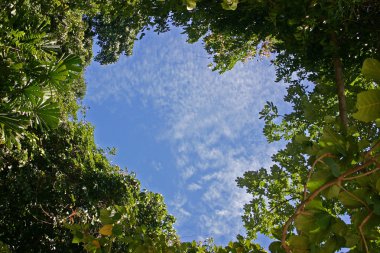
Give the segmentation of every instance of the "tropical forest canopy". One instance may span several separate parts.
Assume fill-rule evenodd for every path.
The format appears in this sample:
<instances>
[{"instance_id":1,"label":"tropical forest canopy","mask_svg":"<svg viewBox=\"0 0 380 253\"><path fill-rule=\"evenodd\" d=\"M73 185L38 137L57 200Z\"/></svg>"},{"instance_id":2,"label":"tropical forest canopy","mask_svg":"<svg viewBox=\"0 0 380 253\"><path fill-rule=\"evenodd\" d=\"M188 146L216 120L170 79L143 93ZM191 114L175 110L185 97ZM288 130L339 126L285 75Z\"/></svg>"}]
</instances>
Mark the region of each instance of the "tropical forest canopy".
<instances>
[{"instance_id":1,"label":"tropical forest canopy","mask_svg":"<svg viewBox=\"0 0 380 253\"><path fill-rule=\"evenodd\" d=\"M259 232L272 238L269 252L303 253L330 252L380 252L380 89L380 2L376 0L270 0L81 0L9 0L0 2L0 252L267 252L252 241ZM143 39L146 29L159 33L168 32L172 26L181 27L191 43L202 39L206 51L213 57L213 69L222 73L233 68L237 62L271 55L278 79L289 83L284 100L292 104L292 111L281 116L275 104L268 100L259 116L266 123L263 132L269 142L285 140L288 145L272 157L273 166L246 172L243 177L234 180L251 195L251 201L245 205L243 219L247 234L224 246L218 246L209 241L201 243L181 241L173 227L175 218L168 213L161 195L141 189L135 175L111 164L105 151L95 145L92 125L76 117L86 90L83 74L92 57L92 46L95 40L100 49L93 58L104 65L116 62L121 54L132 55L135 40Z\"/></svg>"}]
</instances>

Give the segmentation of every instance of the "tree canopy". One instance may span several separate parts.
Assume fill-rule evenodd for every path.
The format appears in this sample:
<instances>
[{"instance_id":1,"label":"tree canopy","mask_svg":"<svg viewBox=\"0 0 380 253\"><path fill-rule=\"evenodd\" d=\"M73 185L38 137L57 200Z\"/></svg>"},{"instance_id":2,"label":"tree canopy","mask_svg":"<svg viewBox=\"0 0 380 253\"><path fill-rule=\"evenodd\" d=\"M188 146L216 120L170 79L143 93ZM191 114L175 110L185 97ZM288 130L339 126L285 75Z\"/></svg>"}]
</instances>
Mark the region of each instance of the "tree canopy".
<instances>
[{"instance_id":1,"label":"tree canopy","mask_svg":"<svg viewBox=\"0 0 380 253\"><path fill-rule=\"evenodd\" d=\"M269 252L305 253L336 252L348 247L349 252L377 252L380 248L380 162L379 158L380 92L380 2L376 0L320 0L300 1L224 0L220 1L192 0L125 0L49 1L12 0L0 3L0 222L0 251L16 252L266 252L252 241L260 232L274 239ZM265 123L263 131L269 142L287 140L287 146L272 157L274 166L247 172L236 182L253 196L245 206L243 221L247 230L247 237L237 236L237 240L224 247L214 245L212 241L203 243L182 243L173 228L174 218L168 214L161 195L140 189L134 174L122 170L108 161L105 151L95 146L92 125L76 118L85 90L83 71L92 58L92 45L95 39L100 48L94 59L103 64L114 63L122 53L132 55L134 40L143 38L146 31L151 29L159 33L168 32L172 26L182 27L190 43L203 39L205 49L213 57L214 69L222 72L232 69L236 63L270 55L277 71L277 79L288 82L288 93L283 100L292 104L293 111L284 114L269 100L260 114Z\"/></svg>"}]
</instances>

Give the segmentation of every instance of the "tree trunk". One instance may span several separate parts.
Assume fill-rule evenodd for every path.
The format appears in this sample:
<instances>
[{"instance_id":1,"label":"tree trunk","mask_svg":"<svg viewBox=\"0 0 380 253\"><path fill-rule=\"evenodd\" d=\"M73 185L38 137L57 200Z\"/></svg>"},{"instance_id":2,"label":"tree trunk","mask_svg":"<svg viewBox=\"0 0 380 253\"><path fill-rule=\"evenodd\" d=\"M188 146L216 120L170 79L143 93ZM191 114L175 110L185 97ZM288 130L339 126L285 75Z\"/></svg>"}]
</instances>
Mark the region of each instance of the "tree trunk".
<instances>
[{"instance_id":1,"label":"tree trunk","mask_svg":"<svg viewBox=\"0 0 380 253\"><path fill-rule=\"evenodd\" d=\"M345 87L343 73L343 67L342 62L337 52L338 47L338 43L335 32L334 34L333 32L332 38L332 42L336 52L333 57L333 62L335 74L335 82L337 86L337 90L339 106L339 115L342 127L343 132L346 133L348 127L347 108L346 104Z\"/></svg>"}]
</instances>

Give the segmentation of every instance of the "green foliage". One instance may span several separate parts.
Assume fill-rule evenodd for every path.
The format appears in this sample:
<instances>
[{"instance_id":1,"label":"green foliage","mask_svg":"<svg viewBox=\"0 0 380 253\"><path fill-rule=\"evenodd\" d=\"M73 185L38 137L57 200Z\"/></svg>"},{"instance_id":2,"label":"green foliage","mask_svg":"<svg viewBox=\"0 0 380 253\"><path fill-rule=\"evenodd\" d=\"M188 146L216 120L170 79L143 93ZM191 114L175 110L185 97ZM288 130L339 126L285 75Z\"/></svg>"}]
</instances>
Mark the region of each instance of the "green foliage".
<instances>
[{"instance_id":1,"label":"green foliage","mask_svg":"<svg viewBox=\"0 0 380 253\"><path fill-rule=\"evenodd\" d=\"M309 127L302 130L300 134L294 136L284 150L275 155L273 159L277 164L272 167L269 174L264 168L256 172L246 172L244 177L238 179L238 185L246 187L253 196L252 202L246 205L244 218L245 224L252 237L259 231L280 240L271 244L270 248L271 252L338 252L343 248L351 248L351 252L376 252L380 250L378 244L380 221L378 214L378 205L379 147L379 133L374 121L379 117L374 115L376 110L365 110L362 106L358 106L359 112L355 113L353 117L373 124L365 124L355 121L346 135L340 132L340 126L334 118L325 117L323 122L319 123L320 118L305 118L309 122ZM277 108L271 103L267 103L261 114L265 121L268 128L269 140L278 140L282 138L287 138L286 131L294 131L294 128L278 128L274 122L279 115ZM373 90L359 93L357 105L364 105L377 90ZM296 152L303 157L302 164L296 160L297 154L289 152ZM369 65L363 73L376 73ZM276 130L280 133L276 139L270 139ZM372 87L371 83L361 79L364 85ZM277 231L279 224L283 228L281 234ZM268 204L273 207L268 211ZM360 81L356 81L354 85L358 85ZM315 124L317 128L310 128ZM342 220L342 216L349 217ZM293 108L298 108L296 103ZM296 111L291 113L296 116ZM297 98L292 101L297 102Z\"/></svg>"},{"instance_id":2,"label":"green foliage","mask_svg":"<svg viewBox=\"0 0 380 253\"><path fill-rule=\"evenodd\" d=\"M81 224L66 224L73 234L73 243L81 243L87 252L160 252L183 253L201 252L206 253L233 253L237 252L266 253L261 247L240 235L237 236L237 241L231 242L225 247L216 246L211 240L206 240L204 243L195 241L182 243L173 235L165 233L160 233L160 231L149 231L150 227L150 223L140 226L135 222L136 216L139 212L138 206L128 205L130 206L114 206L114 207L100 210L99 223L95 229L87 223ZM138 201L143 201L147 199L141 199Z\"/></svg>"},{"instance_id":3,"label":"green foliage","mask_svg":"<svg viewBox=\"0 0 380 253\"><path fill-rule=\"evenodd\" d=\"M0 3L0 247L0 251L27 252L218 252L265 252L250 240L259 232L277 239L269 247L270 252L337 252L347 247L352 252L378 252L380 235L379 122L380 115L379 70L379 29L374 29L379 22L380 4L376 1L359 0L351 1L246 1L231 0L213 1L199 0L77 1L13 0ZM184 28L190 43L202 39L206 50L214 58L214 69L223 72L232 68L237 62L274 53L278 79L289 83L285 101L291 104L293 110L282 115L273 103L268 102L260 114L265 123L264 133L269 142L287 140L286 147L273 156L272 168L246 172L237 182L252 195L251 202L245 205L243 220L247 229L248 238L238 236L236 241L222 247L214 245L212 241L180 243L173 228L174 218L168 214L161 195L141 190L133 174L127 174L109 163L103 151L95 146L92 126L75 120L79 100L84 94L83 68L91 58L93 37L96 36L100 51L94 58L103 64L115 62L121 54L131 55L138 34L142 39L145 30L153 29L159 33L168 31L172 25ZM342 96L347 99L348 127L338 120L338 103L336 96L337 71L340 67L344 75L341 79L347 84ZM363 60L362 76L357 76Z\"/></svg>"},{"instance_id":4,"label":"green foliage","mask_svg":"<svg viewBox=\"0 0 380 253\"><path fill-rule=\"evenodd\" d=\"M0 12L2 20L0 43L0 71L2 86L0 90L0 145L5 144L9 148L20 145L20 140L24 138L35 138L35 129L40 128L53 129L58 126L61 116L74 111L77 107L75 98L70 98L76 88L73 84L82 71L81 60L77 57L72 55L60 56L56 51L59 47L54 41L49 33L49 20L43 17L33 20L29 20L30 24L19 22L23 18L27 21L27 16L21 17L15 14L18 10L14 9L8 19L5 15L6 8ZM8 6L11 10L14 6Z\"/></svg>"},{"instance_id":5,"label":"green foliage","mask_svg":"<svg viewBox=\"0 0 380 253\"><path fill-rule=\"evenodd\" d=\"M73 243L81 243L87 252L144 252L149 249L163 252L167 252L174 247L171 246L179 242L171 225L174 220L167 213L161 196L157 194L141 192L138 197L126 205L122 206L116 205L111 208L100 209L98 221L98 225L90 227L88 222L80 224L74 223L66 223L65 226L70 229L73 235ZM149 205L149 214L145 208ZM155 226L154 223L158 221L160 223ZM145 202L150 204L141 204Z\"/></svg>"},{"instance_id":6,"label":"green foliage","mask_svg":"<svg viewBox=\"0 0 380 253\"><path fill-rule=\"evenodd\" d=\"M357 102L356 106L358 110L353 116L355 118L362 121L366 122L370 122L379 118L380 118L380 89L370 90L359 93L357 98ZM371 79L380 84L380 62L375 59L366 59L363 64L362 73L366 78Z\"/></svg>"},{"instance_id":7,"label":"green foliage","mask_svg":"<svg viewBox=\"0 0 380 253\"><path fill-rule=\"evenodd\" d=\"M378 118L380 118L380 90L368 90L370 91L361 92L358 96L357 104L358 112L353 115L356 119L366 122L370 122L377 119Z\"/></svg>"},{"instance_id":8,"label":"green foliage","mask_svg":"<svg viewBox=\"0 0 380 253\"><path fill-rule=\"evenodd\" d=\"M374 59L366 59L363 64L362 69L362 73L364 76L377 82L380 82L380 63L378 60Z\"/></svg>"},{"instance_id":9,"label":"green foliage","mask_svg":"<svg viewBox=\"0 0 380 253\"><path fill-rule=\"evenodd\" d=\"M128 224L134 227L147 226L148 235L163 235L171 239L176 237L172 225L174 218L167 214L166 208L160 195L147 192L140 192L139 183L132 174L122 173L118 167L110 165L102 150L98 149L94 142L93 129L89 124L75 123L66 123L47 135L45 134L39 137L40 144L37 148L30 140L22 145L23 149L19 150L15 149L8 153L2 150L0 158L2 162L0 173L0 199L2 204L0 208L1 215L0 224L0 240L7 244L14 250L18 252L28 252L32 249L38 251L78 252L80 248L72 244L69 232L64 225L70 222L82 221L86 223L94 223L99 209L118 204L126 206L129 211Z\"/></svg>"}]
</instances>

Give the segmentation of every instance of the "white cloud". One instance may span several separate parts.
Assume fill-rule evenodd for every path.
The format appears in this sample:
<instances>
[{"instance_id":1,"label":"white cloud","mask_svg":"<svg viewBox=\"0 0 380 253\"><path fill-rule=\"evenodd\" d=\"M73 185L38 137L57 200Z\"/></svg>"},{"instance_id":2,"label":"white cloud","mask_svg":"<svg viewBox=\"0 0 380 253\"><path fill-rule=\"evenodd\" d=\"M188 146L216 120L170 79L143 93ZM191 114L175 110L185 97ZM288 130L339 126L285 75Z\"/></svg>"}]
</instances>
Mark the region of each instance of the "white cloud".
<instances>
[{"instance_id":1,"label":"white cloud","mask_svg":"<svg viewBox=\"0 0 380 253\"><path fill-rule=\"evenodd\" d=\"M130 102L137 99L152 107L161 117L164 130L158 140L170 143L178 171L183 181L179 183L176 196L165 196L169 200L169 207L173 209L180 224L176 226L181 230L199 232L199 238L214 237L218 241L232 240L236 234L243 232L240 216L243 211L243 205L249 201L249 197L244 190L236 187L235 178L243 175L244 171L268 167L271 162L270 157L279 147L267 144L262 134L262 121L258 120L258 114L267 100L277 102L281 101L284 93L284 85L274 83L274 70L267 61L238 64L233 70L221 75L208 69L209 59L200 44L189 45L184 42L185 38L177 33L157 36L151 35L136 46L134 58L122 57L118 64L108 67L102 67L103 75L95 80L91 79L91 71L98 71L97 67L89 68L88 81L93 87L88 99L99 104L108 99ZM162 163L159 168L165 167Z\"/></svg>"},{"instance_id":2,"label":"white cloud","mask_svg":"<svg viewBox=\"0 0 380 253\"><path fill-rule=\"evenodd\" d=\"M174 197L169 203L169 205L173 206L175 211L175 215L177 219L177 225L180 225L185 222L191 217L191 213L187 210L186 206L187 200L186 196L185 196L181 194L177 193Z\"/></svg>"},{"instance_id":3,"label":"white cloud","mask_svg":"<svg viewBox=\"0 0 380 253\"><path fill-rule=\"evenodd\" d=\"M182 172L181 174L182 178L186 180L187 179L193 176L196 171L196 168L192 166L190 166L182 168ZM179 166L180 168L180 165Z\"/></svg>"},{"instance_id":4,"label":"white cloud","mask_svg":"<svg viewBox=\"0 0 380 253\"><path fill-rule=\"evenodd\" d=\"M188 185L187 188L189 191L194 191L202 189L202 185L201 187L200 185L196 183L192 183Z\"/></svg>"}]
</instances>

